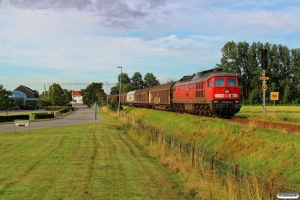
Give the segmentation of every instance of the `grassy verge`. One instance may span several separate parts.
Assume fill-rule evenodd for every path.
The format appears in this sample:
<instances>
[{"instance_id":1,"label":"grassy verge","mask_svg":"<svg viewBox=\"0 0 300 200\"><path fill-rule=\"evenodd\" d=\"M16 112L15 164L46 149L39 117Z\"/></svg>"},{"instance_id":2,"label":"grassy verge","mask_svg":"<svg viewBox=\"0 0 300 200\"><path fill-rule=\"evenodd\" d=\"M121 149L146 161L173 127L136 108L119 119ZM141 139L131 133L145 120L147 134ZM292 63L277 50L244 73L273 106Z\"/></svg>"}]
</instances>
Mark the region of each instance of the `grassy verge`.
<instances>
[{"instance_id":1,"label":"grassy verge","mask_svg":"<svg viewBox=\"0 0 300 200\"><path fill-rule=\"evenodd\" d=\"M153 158L149 157L142 147L138 146L128 138L119 122L113 117L107 115L101 111L99 111L102 121L88 124L38 130L33 130L29 133L26 131L14 133L9 132L0 134L0 168L1 172L0 177L1 182L0 187L0 199L188 199L190 195L183 192L181 178L162 166Z\"/></svg>"},{"instance_id":2,"label":"grassy verge","mask_svg":"<svg viewBox=\"0 0 300 200\"><path fill-rule=\"evenodd\" d=\"M235 115L236 117L252 119L257 119L267 121L277 122L288 123L300 124L300 106L266 106L266 114L264 117L262 114L262 106L242 106L240 112Z\"/></svg>"},{"instance_id":3,"label":"grassy verge","mask_svg":"<svg viewBox=\"0 0 300 200\"><path fill-rule=\"evenodd\" d=\"M246 126L238 124L230 124L216 118L208 118L185 114L179 114L168 112L162 112L146 109L125 108L127 115L132 117L139 121L148 125L153 129L164 132L167 136L188 146L193 146L204 151L208 154L233 165L237 164L240 168L253 172L270 180L273 179L278 183L285 184L295 188L300 188L300 165L299 161L300 153L300 141L299 134L291 134L284 131L271 129L264 129L256 126L254 122Z\"/></svg>"},{"instance_id":4,"label":"grassy verge","mask_svg":"<svg viewBox=\"0 0 300 200\"><path fill-rule=\"evenodd\" d=\"M32 122L41 121L56 120L56 118L40 119L34 119L34 118L33 114L36 113L41 113L41 111L35 111L37 112L32 111L34 112L14 112L8 113L8 116L19 115L29 115L29 120ZM61 116L62 118L70 114L71 114L71 112L67 112L65 113L61 113ZM0 122L0 124L10 124L14 122L12 122ZM2 113L1 115L0 113L0 116L6 116L6 113ZM53 112L51 111L45 111L47 110L43 111L43 112L47 113L48 112Z\"/></svg>"}]
</instances>

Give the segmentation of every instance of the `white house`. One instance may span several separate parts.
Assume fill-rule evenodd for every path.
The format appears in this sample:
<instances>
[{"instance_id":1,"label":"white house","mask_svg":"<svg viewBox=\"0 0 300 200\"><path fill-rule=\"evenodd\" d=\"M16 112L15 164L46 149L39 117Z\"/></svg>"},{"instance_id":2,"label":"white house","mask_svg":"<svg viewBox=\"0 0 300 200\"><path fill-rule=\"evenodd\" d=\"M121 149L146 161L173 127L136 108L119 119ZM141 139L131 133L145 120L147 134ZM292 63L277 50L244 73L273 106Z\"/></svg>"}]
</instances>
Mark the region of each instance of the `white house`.
<instances>
[{"instance_id":1,"label":"white house","mask_svg":"<svg viewBox=\"0 0 300 200\"><path fill-rule=\"evenodd\" d=\"M82 97L83 99L83 93L80 91L73 91L72 94L72 98L73 102L79 103L83 103Z\"/></svg>"}]
</instances>

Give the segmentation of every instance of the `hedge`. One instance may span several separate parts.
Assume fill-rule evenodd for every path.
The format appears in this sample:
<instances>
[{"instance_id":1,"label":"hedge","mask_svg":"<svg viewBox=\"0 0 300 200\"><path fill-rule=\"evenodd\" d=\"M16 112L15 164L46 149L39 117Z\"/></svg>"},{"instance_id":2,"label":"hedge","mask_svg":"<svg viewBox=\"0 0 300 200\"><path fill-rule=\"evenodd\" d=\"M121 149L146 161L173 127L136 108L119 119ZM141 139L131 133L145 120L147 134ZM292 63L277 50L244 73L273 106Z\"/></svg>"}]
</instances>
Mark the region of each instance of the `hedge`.
<instances>
[{"instance_id":1,"label":"hedge","mask_svg":"<svg viewBox=\"0 0 300 200\"><path fill-rule=\"evenodd\" d=\"M44 109L49 110L56 110L62 112L59 110L66 110L66 112L69 112L70 108L73 112L75 109L76 108L69 106L49 106Z\"/></svg>"},{"instance_id":2,"label":"hedge","mask_svg":"<svg viewBox=\"0 0 300 200\"><path fill-rule=\"evenodd\" d=\"M41 113L37 113L35 114L34 115L34 119L43 119L54 118L54 114L52 113L53 114Z\"/></svg>"},{"instance_id":3,"label":"hedge","mask_svg":"<svg viewBox=\"0 0 300 200\"><path fill-rule=\"evenodd\" d=\"M70 112L68 111L72 108L66 108L64 109L57 110L61 113L65 113Z\"/></svg>"},{"instance_id":4,"label":"hedge","mask_svg":"<svg viewBox=\"0 0 300 200\"><path fill-rule=\"evenodd\" d=\"M0 122L12 122L16 119L20 119L29 120L29 115L12 115L8 116L0 116Z\"/></svg>"}]
</instances>

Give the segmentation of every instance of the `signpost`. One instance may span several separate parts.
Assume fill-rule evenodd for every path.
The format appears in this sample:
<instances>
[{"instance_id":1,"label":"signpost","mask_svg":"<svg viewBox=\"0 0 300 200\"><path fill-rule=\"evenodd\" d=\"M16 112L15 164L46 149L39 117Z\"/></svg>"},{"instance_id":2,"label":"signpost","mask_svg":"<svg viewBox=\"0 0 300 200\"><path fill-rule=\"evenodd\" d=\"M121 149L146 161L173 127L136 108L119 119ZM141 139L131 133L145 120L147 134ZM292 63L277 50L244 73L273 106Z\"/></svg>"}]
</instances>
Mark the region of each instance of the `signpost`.
<instances>
[{"instance_id":1,"label":"signpost","mask_svg":"<svg viewBox=\"0 0 300 200\"><path fill-rule=\"evenodd\" d=\"M271 92L270 95L270 99L274 101L275 103L275 100L279 100L279 92Z\"/></svg>"},{"instance_id":2,"label":"signpost","mask_svg":"<svg viewBox=\"0 0 300 200\"><path fill-rule=\"evenodd\" d=\"M267 90L267 85L265 84L262 85L262 89L263 91Z\"/></svg>"},{"instance_id":3,"label":"signpost","mask_svg":"<svg viewBox=\"0 0 300 200\"><path fill-rule=\"evenodd\" d=\"M24 127L28 127L29 133L30 131L30 121L28 120L19 119L15 119L14 122L15 134L16 132L16 127L23 126Z\"/></svg>"},{"instance_id":4,"label":"signpost","mask_svg":"<svg viewBox=\"0 0 300 200\"><path fill-rule=\"evenodd\" d=\"M263 72L262 73L262 77L260 77L260 80L264 81L263 82L262 86L263 94L263 107L262 114L264 115L266 114L265 101L265 92L267 89L266 80L269 80L269 77L266 77L265 74L268 64L268 60L267 49L262 49L261 52L261 67Z\"/></svg>"},{"instance_id":5,"label":"signpost","mask_svg":"<svg viewBox=\"0 0 300 200\"><path fill-rule=\"evenodd\" d=\"M263 107L262 114L264 115L266 114L265 101L265 92L267 89L266 80L269 80L269 77L265 77L265 70L263 70L262 77L259 77L261 78L259 79L263 81L262 87L263 93Z\"/></svg>"},{"instance_id":6,"label":"signpost","mask_svg":"<svg viewBox=\"0 0 300 200\"><path fill-rule=\"evenodd\" d=\"M269 77L260 77L260 80L266 81L264 80L269 80Z\"/></svg>"},{"instance_id":7,"label":"signpost","mask_svg":"<svg viewBox=\"0 0 300 200\"><path fill-rule=\"evenodd\" d=\"M99 107L97 103L95 102L92 108L93 110L94 108L94 124L96 122L97 116L96 109L100 108Z\"/></svg>"},{"instance_id":8,"label":"signpost","mask_svg":"<svg viewBox=\"0 0 300 200\"><path fill-rule=\"evenodd\" d=\"M274 101L273 106L275 106L275 101L278 100L279 100L279 92L271 92L270 95L270 99ZM274 108L273 110L273 118L274 116Z\"/></svg>"}]
</instances>

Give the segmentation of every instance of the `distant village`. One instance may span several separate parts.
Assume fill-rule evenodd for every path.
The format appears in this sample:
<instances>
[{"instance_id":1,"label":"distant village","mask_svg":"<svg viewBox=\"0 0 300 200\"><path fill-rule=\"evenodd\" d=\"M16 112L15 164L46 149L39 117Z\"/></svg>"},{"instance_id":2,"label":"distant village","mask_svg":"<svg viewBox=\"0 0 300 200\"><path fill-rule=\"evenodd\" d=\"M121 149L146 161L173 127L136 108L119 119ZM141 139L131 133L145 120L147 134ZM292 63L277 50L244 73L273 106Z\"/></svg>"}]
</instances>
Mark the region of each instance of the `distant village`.
<instances>
[{"instance_id":1,"label":"distant village","mask_svg":"<svg viewBox=\"0 0 300 200\"><path fill-rule=\"evenodd\" d=\"M27 105L31 105L33 109L39 109L38 103L39 93L37 90L34 90L26 86L22 85L21 85L16 88L16 89L12 91L12 95L9 97L16 100L16 99L20 99L22 102L23 103ZM69 103L78 103L82 104L83 102L82 97L83 99L83 93L80 91L73 91L72 94L72 101ZM15 105L12 109L20 109L20 107L19 105Z\"/></svg>"}]
</instances>

